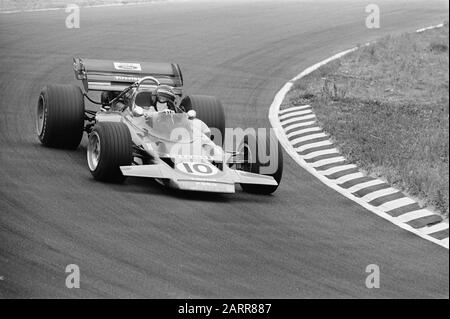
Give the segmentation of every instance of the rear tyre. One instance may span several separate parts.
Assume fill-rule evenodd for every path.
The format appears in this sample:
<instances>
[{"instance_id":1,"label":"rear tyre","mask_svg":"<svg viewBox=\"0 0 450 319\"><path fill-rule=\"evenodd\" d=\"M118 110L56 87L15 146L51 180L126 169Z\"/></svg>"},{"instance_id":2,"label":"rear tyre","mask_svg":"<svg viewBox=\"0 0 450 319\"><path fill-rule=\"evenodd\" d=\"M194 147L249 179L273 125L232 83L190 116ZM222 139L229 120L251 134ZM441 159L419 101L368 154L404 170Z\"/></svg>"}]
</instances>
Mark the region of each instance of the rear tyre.
<instances>
[{"instance_id":1,"label":"rear tyre","mask_svg":"<svg viewBox=\"0 0 450 319\"><path fill-rule=\"evenodd\" d=\"M83 134L84 124L84 114L85 108L83 95L79 87L68 85L48 85L42 89L39 98L37 108L37 116L36 127L39 140L46 146L73 149L77 148L80 143Z\"/></svg>"},{"instance_id":2,"label":"rear tyre","mask_svg":"<svg viewBox=\"0 0 450 319\"><path fill-rule=\"evenodd\" d=\"M129 166L132 162L132 142L130 133L128 128L124 123L110 122L100 122L94 126L93 130L89 135L87 150L87 160L89 169L94 179L107 182L123 182L125 178L121 172L120 166Z\"/></svg>"},{"instance_id":3,"label":"rear tyre","mask_svg":"<svg viewBox=\"0 0 450 319\"><path fill-rule=\"evenodd\" d=\"M256 135L256 137L252 135L246 135L243 142L240 147L239 150L244 153L244 159L250 163L244 165L241 169L249 172L266 175L267 176L272 176L278 184L278 185L267 185L245 184L241 183L241 186L244 191L249 193L270 194L276 191L282 178L283 166L283 158L281 145L273 134L265 134L263 135ZM269 161L265 158L260 158L261 155L265 157L269 157ZM265 147L265 150L260 150L260 147Z\"/></svg>"},{"instance_id":4,"label":"rear tyre","mask_svg":"<svg viewBox=\"0 0 450 319\"><path fill-rule=\"evenodd\" d=\"M222 146L225 139L225 116L223 107L220 101L216 98L211 96L197 95L193 95L191 96L187 96L181 101L180 105L186 112L190 110L195 110L197 114L197 118L204 122L211 130L212 134L211 138L217 145ZM220 132L220 138L215 132Z\"/></svg>"}]
</instances>

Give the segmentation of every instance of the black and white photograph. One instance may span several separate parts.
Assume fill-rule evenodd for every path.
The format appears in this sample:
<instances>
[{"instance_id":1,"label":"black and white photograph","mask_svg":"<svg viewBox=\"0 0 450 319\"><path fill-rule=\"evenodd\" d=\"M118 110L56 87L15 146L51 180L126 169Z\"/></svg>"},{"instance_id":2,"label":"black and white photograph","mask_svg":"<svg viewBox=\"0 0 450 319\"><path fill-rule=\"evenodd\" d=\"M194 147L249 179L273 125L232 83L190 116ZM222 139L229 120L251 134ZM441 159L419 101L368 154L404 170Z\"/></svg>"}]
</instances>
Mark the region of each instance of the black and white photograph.
<instances>
[{"instance_id":1,"label":"black and white photograph","mask_svg":"<svg viewBox=\"0 0 450 319\"><path fill-rule=\"evenodd\" d=\"M159 318L288 318L281 311L299 311L302 300L449 299L449 2L443 0L0 0L0 271L0 299L144 299L159 307Z\"/></svg>"}]
</instances>

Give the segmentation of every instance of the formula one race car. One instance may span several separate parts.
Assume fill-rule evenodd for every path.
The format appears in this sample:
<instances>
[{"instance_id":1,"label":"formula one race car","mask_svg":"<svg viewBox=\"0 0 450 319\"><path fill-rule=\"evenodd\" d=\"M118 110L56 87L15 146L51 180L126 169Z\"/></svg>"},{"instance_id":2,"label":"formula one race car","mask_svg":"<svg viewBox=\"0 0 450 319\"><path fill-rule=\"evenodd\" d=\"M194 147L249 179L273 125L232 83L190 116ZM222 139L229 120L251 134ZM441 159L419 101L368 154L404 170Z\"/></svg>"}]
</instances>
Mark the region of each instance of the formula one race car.
<instances>
[{"instance_id":1,"label":"formula one race car","mask_svg":"<svg viewBox=\"0 0 450 319\"><path fill-rule=\"evenodd\" d=\"M88 135L87 162L90 172L96 180L111 182L121 182L128 176L153 178L163 185L184 190L226 193L235 193L235 184L240 184L245 192L269 194L276 190L281 179L283 164L281 146L273 134L252 131L232 130L233 151L225 151L223 147L225 140L225 118L222 104L215 97L200 95L182 96L183 77L178 64L121 62L75 58L73 65L76 78L82 81L83 91L77 86L65 85L49 85L43 88L38 99L37 114L37 131L39 139L46 146L65 148L77 148L85 131ZM100 111L86 110L84 98L100 106ZM97 102L87 95L87 91L100 91L101 99Z\"/></svg>"}]
</instances>

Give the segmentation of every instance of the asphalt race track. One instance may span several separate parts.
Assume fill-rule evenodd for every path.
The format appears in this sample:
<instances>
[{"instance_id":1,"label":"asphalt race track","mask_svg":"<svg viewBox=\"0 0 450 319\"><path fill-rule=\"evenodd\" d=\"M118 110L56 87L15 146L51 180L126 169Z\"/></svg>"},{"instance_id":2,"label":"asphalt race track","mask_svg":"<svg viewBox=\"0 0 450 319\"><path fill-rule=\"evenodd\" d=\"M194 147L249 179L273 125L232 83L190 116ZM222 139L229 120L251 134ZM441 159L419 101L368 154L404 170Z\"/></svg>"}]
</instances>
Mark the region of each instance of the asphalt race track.
<instances>
[{"instance_id":1,"label":"asphalt race track","mask_svg":"<svg viewBox=\"0 0 450 319\"><path fill-rule=\"evenodd\" d=\"M35 132L35 109L40 88L49 83L76 83L71 67L72 56L124 60L173 61L181 64L187 93L211 94L220 98L225 106L228 127L268 127L268 108L274 95L283 84L305 68L340 51L390 33L409 31L448 20L448 3L444 1L377 1L381 9L381 29L366 29L365 1L299 2L283 1L199 2L195 1L137 6L81 9L81 29L66 29L64 10L0 15L1 77L0 104L0 278L0 297L72 297L229 298L383 297L392 298L449 298L449 255L447 250L401 229L365 210L322 184L298 166L286 154L284 177L278 191L272 196L249 195L240 191L233 195L187 194L171 191L150 180L128 179L124 185L103 184L92 179L85 160L86 137L76 151L54 150L39 145ZM81 289L66 289L65 266L77 263L81 272ZM367 290L365 269L368 264L378 264L381 271L381 288Z\"/></svg>"}]
</instances>

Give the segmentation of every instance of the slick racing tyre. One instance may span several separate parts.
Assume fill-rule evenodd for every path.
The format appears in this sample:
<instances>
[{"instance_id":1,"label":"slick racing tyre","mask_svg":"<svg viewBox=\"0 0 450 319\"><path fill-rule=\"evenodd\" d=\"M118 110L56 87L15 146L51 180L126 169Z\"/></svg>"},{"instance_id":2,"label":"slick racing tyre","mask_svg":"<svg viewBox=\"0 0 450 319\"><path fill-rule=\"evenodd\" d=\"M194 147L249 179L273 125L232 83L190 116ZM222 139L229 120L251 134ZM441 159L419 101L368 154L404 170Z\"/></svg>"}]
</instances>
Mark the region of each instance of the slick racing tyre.
<instances>
[{"instance_id":1,"label":"slick racing tyre","mask_svg":"<svg viewBox=\"0 0 450 319\"><path fill-rule=\"evenodd\" d=\"M83 134L84 124L84 112L85 108L83 95L79 87L68 85L48 85L42 89L39 98L37 108L37 114L36 127L39 140L46 146L73 149L77 148L80 143Z\"/></svg>"},{"instance_id":2,"label":"slick racing tyre","mask_svg":"<svg viewBox=\"0 0 450 319\"><path fill-rule=\"evenodd\" d=\"M278 185L267 185L245 184L240 185L245 192L263 194L270 194L276 191L278 187L282 177L283 167L283 158L281 145L273 134L265 134L257 135L249 134L244 137L244 141L240 145L239 150L243 155L245 163L239 168L242 170L263 175L272 176L278 184Z\"/></svg>"},{"instance_id":3,"label":"slick racing tyre","mask_svg":"<svg viewBox=\"0 0 450 319\"><path fill-rule=\"evenodd\" d=\"M97 180L108 182L123 182L126 177L121 174L120 166L129 166L132 162L132 142L130 133L128 128L124 123L110 122L101 122L95 125L91 133L89 134L87 150L87 160L89 169L94 178Z\"/></svg>"},{"instance_id":4,"label":"slick racing tyre","mask_svg":"<svg viewBox=\"0 0 450 319\"><path fill-rule=\"evenodd\" d=\"M191 96L187 96L180 102L180 107L186 111L195 110L197 114L197 118L204 122L211 130L211 138L217 145L222 146L225 139L225 116L224 112L223 107L220 101L214 97L210 96L198 95L193 95ZM221 136L216 136L218 135L214 133L219 131Z\"/></svg>"}]
</instances>

